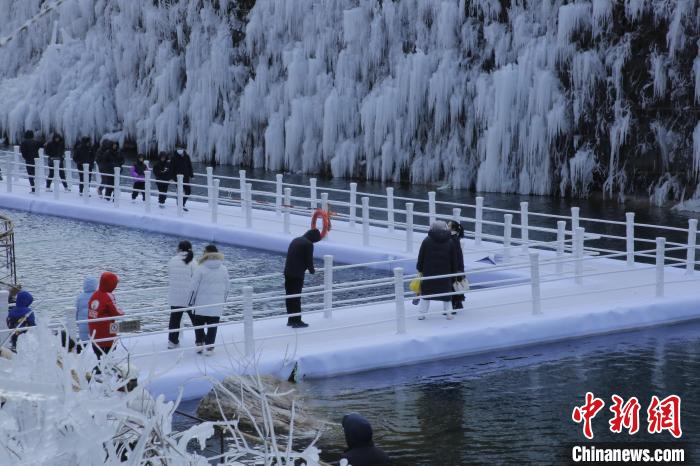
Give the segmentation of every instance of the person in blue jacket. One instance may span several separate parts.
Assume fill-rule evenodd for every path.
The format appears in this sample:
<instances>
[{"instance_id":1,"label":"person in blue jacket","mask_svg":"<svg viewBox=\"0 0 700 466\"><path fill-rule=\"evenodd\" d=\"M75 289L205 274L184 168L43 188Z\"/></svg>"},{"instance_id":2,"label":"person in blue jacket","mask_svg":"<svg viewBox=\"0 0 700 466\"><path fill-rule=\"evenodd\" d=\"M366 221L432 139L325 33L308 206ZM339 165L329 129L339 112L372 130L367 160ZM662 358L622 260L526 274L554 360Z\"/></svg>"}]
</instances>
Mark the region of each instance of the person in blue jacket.
<instances>
[{"instance_id":1,"label":"person in blue jacket","mask_svg":"<svg viewBox=\"0 0 700 466\"><path fill-rule=\"evenodd\" d=\"M29 306L33 303L33 297L28 291L20 291L16 298L16 305L10 308L6 322L9 329L15 329L27 327L32 327L36 325L36 320L33 312ZM17 337L24 331L17 331L12 334L11 341L11 347L14 351L16 347Z\"/></svg>"},{"instance_id":2,"label":"person in blue jacket","mask_svg":"<svg viewBox=\"0 0 700 466\"><path fill-rule=\"evenodd\" d=\"M76 299L76 321L85 321L78 323L79 334L79 338L82 343L89 342L90 338L88 323L88 303L91 297L98 287L98 279L94 277L88 277L84 278L83 291Z\"/></svg>"}]
</instances>

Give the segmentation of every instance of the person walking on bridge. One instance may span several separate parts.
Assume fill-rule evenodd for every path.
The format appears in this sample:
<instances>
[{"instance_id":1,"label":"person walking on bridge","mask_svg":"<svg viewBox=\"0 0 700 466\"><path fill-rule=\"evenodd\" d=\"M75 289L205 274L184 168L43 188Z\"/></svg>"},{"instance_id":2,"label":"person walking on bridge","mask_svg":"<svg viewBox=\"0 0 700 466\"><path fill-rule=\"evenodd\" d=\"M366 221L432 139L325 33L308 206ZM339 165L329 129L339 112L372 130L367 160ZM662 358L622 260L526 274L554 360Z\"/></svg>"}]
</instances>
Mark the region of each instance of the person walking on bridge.
<instances>
[{"instance_id":1,"label":"person walking on bridge","mask_svg":"<svg viewBox=\"0 0 700 466\"><path fill-rule=\"evenodd\" d=\"M74 159L77 166L79 178L79 194L82 195L87 186L89 188L90 178L90 173L94 170L95 160L95 149L89 136L85 136L78 142L74 148ZM83 167L86 163L88 166L88 170L86 174L84 174Z\"/></svg>"},{"instance_id":2,"label":"person walking on bridge","mask_svg":"<svg viewBox=\"0 0 700 466\"><path fill-rule=\"evenodd\" d=\"M190 157L183 149L178 149L175 155L171 158L170 173L171 179L177 183L177 175L183 175L183 211L189 211L185 206L191 191L190 180L194 177L194 173Z\"/></svg>"},{"instance_id":3,"label":"person walking on bridge","mask_svg":"<svg viewBox=\"0 0 700 466\"><path fill-rule=\"evenodd\" d=\"M443 305L443 310L448 319L452 319L451 307L452 295L440 296L430 296L448 294L453 292L453 277L431 279L428 277L453 274L458 271L456 256L448 227L444 221L437 221L432 224L427 236L422 242L419 252L416 267L417 271L423 275L421 282L421 300L419 306L420 315L418 320L424 320L430 306L430 301L441 301Z\"/></svg>"},{"instance_id":4,"label":"person walking on bridge","mask_svg":"<svg viewBox=\"0 0 700 466\"><path fill-rule=\"evenodd\" d=\"M35 193L35 182L34 178L36 169L35 164L36 160L35 159L39 157L39 150L41 147L41 143L34 139L34 132L30 130L27 130L24 135L24 139L21 143L20 148L20 152L25 162L25 165L31 189L31 193Z\"/></svg>"},{"instance_id":5,"label":"person walking on bridge","mask_svg":"<svg viewBox=\"0 0 700 466\"><path fill-rule=\"evenodd\" d=\"M169 182L171 178L170 173L170 162L167 153L161 151L158 155L159 159L154 166L153 171L156 181L157 188L159 192L158 201L159 208L164 208L167 197L167 193L169 188Z\"/></svg>"},{"instance_id":6,"label":"person walking on bridge","mask_svg":"<svg viewBox=\"0 0 700 466\"><path fill-rule=\"evenodd\" d=\"M179 340L181 321L183 313L182 309L188 307L189 291L196 266L193 260L194 256L191 243L185 240L179 243L176 255L169 260L168 267L169 291L169 304L171 308L169 323L168 348L173 349L179 347ZM195 326L195 318L192 311L187 311L191 322Z\"/></svg>"},{"instance_id":7,"label":"person walking on bridge","mask_svg":"<svg viewBox=\"0 0 700 466\"><path fill-rule=\"evenodd\" d=\"M223 263L224 255L218 251L215 245L211 244L205 247L204 254L198 261L199 265L193 275L190 294L189 303L193 308L194 326L203 328L195 328L195 335L197 352L202 353L202 346L207 345L206 355L211 355L213 351L219 322L227 300L230 284L229 273Z\"/></svg>"},{"instance_id":8,"label":"person walking on bridge","mask_svg":"<svg viewBox=\"0 0 700 466\"><path fill-rule=\"evenodd\" d=\"M49 175L46 180L46 187L48 191L51 187L51 185L54 178L54 162L59 161L59 167L58 174L66 191L70 191L66 181L64 157L65 155L65 143L63 138L59 133L54 133L52 139L45 145L46 154L49 159Z\"/></svg>"},{"instance_id":9,"label":"person walking on bridge","mask_svg":"<svg viewBox=\"0 0 700 466\"><path fill-rule=\"evenodd\" d=\"M117 317L124 315L122 311L118 309L113 293L117 286L119 281L117 275L111 272L105 272L101 275L98 290L93 293L89 301L88 307L89 330L90 334L93 339L93 349L99 360L104 354L109 353L115 345L118 334L118 321L111 319L101 320L106 318Z\"/></svg>"},{"instance_id":10,"label":"person walking on bridge","mask_svg":"<svg viewBox=\"0 0 700 466\"><path fill-rule=\"evenodd\" d=\"M317 229L310 229L303 236L295 238L290 244L287 253L284 271L284 283L286 295L300 295L303 289L305 272L308 270L310 274L314 274L315 270L313 261L314 249L314 244L321 240L321 232ZM286 299L285 301L288 318L287 326L294 328L304 328L309 326L301 318L301 296L295 296Z\"/></svg>"}]
</instances>

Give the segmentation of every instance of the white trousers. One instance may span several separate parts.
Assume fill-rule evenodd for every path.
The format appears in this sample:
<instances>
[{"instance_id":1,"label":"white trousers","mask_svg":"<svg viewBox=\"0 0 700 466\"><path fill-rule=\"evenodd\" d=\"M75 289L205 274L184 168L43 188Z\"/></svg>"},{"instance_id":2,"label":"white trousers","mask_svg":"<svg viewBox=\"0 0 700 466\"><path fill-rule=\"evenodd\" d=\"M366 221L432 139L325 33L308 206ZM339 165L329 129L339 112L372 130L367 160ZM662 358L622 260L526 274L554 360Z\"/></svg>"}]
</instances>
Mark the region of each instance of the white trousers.
<instances>
[{"instance_id":1,"label":"white trousers","mask_svg":"<svg viewBox=\"0 0 700 466\"><path fill-rule=\"evenodd\" d=\"M423 314L424 314L428 313L431 301L425 299L421 299L419 306L419 312ZM451 312L452 310L451 301L442 301L443 306L443 310L444 312L448 311Z\"/></svg>"}]
</instances>

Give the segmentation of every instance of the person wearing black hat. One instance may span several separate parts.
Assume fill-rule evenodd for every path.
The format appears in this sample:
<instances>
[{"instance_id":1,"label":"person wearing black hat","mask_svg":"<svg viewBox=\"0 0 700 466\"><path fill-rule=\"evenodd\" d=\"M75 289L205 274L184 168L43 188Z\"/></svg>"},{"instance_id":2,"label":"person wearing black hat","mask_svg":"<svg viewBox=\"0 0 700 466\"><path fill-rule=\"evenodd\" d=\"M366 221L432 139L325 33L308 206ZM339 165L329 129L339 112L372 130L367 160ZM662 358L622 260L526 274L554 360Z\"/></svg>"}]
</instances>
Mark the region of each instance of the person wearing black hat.
<instances>
[{"instance_id":1,"label":"person wearing black hat","mask_svg":"<svg viewBox=\"0 0 700 466\"><path fill-rule=\"evenodd\" d=\"M311 275L315 273L313 261L314 243L321 241L321 232L317 229L312 229L307 231L304 235L294 239L289 246L284 269L284 283L286 295L296 295L301 294L303 288L305 272L308 270ZM309 326L305 323L301 320L301 297L297 296L285 300L288 317L287 325L294 328L304 328Z\"/></svg>"},{"instance_id":2,"label":"person wearing black hat","mask_svg":"<svg viewBox=\"0 0 700 466\"><path fill-rule=\"evenodd\" d=\"M171 178L170 173L170 162L167 153L161 151L158 156L159 160L154 164L153 172L156 179L157 190L159 191L158 202L159 207L164 208L169 186L169 182Z\"/></svg>"},{"instance_id":3,"label":"person wearing black hat","mask_svg":"<svg viewBox=\"0 0 700 466\"><path fill-rule=\"evenodd\" d=\"M367 419L357 413L350 413L343 417L342 424L348 449L342 454L341 459L346 459L351 466L386 466L391 464L391 460L385 452L374 445L372 427Z\"/></svg>"},{"instance_id":4,"label":"person wearing black hat","mask_svg":"<svg viewBox=\"0 0 700 466\"><path fill-rule=\"evenodd\" d=\"M464 229L458 221L452 220L448 222L448 228L451 234L450 238L453 246L452 253L454 257L454 261L457 267L456 272L465 272L464 258L460 240L464 238ZM452 304L453 312L463 308L463 303L465 300L465 295L452 295ZM465 276L453 277L453 288L455 283L461 283L465 281Z\"/></svg>"},{"instance_id":5,"label":"person wearing black hat","mask_svg":"<svg viewBox=\"0 0 700 466\"><path fill-rule=\"evenodd\" d=\"M24 139L21 143L20 148L20 152L24 160L32 193L35 193L35 184L34 180L35 170L35 159L39 157L39 150L41 147L41 143L34 139L34 132L30 130L27 130L24 135Z\"/></svg>"},{"instance_id":6,"label":"person wearing black hat","mask_svg":"<svg viewBox=\"0 0 700 466\"><path fill-rule=\"evenodd\" d=\"M70 190L66 181L64 157L65 153L65 143L63 138L59 133L54 133L52 139L46 144L45 148L46 154L49 158L49 175L46 180L46 186L47 190L51 188L51 185L54 178L54 162L59 161L59 169L58 174L66 191Z\"/></svg>"},{"instance_id":7,"label":"person wearing black hat","mask_svg":"<svg viewBox=\"0 0 700 466\"><path fill-rule=\"evenodd\" d=\"M87 186L89 188L90 178L90 173L94 170L96 151L89 136L85 136L74 146L74 160L78 168L79 182L79 193L82 195ZM86 163L88 166L88 172L84 175L83 167Z\"/></svg>"},{"instance_id":8,"label":"person wearing black hat","mask_svg":"<svg viewBox=\"0 0 700 466\"><path fill-rule=\"evenodd\" d=\"M183 175L183 211L189 211L185 206L191 191L190 180L194 177L194 173L190 157L183 149L178 149L173 157L172 156L170 167L170 175L172 180L176 182L177 180L177 175Z\"/></svg>"}]
</instances>

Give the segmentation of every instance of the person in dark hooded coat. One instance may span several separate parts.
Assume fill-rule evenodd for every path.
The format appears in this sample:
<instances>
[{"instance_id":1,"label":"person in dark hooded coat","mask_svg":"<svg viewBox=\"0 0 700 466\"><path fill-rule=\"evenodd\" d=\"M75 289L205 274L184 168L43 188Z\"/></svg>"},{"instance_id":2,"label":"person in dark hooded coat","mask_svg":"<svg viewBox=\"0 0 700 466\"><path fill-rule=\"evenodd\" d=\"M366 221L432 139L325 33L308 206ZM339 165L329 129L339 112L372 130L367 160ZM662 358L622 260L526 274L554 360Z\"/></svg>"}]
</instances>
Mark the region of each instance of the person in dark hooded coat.
<instances>
[{"instance_id":1,"label":"person in dark hooded coat","mask_svg":"<svg viewBox=\"0 0 700 466\"><path fill-rule=\"evenodd\" d=\"M77 166L80 184L79 185L79 193L82 194L90 182L90 173L94 170L95 158L95 148L89 136L87 136L82 138L74 147L74 160ZM88 164L88 171L84 180L83 164Z\"/></svg>"},{"instance_id":2,"label":"person in dark hooded coat","mask_svg":"<svg viewBox=\"0 0 700 466\"><path fill-rule=\"evenodd\" d=\"M313 261L314 244L321 240L321 232L317 229L310 229L303 236L296 238L290 243L286 259L284 273L285 281L284 283L286 295L293 295L300 294L303 288L305 272L308 270L311 275L315 273ZM286 298L286 308L288 314L297 314L288 317L288 321L287 325L296 328L301 328L308 327L308 324L304 323L301 318L301 297Z\"/></svg>"},{"instance_id":3,"label":"person in dark hooded coat","mask_svg":"<svg viewBox=\"0 0 700 466\"><path fill-rule=\"evenodd\" d=\"M448 228L450 232L453 245L453 254L454 254L458 272L465 272L464 258L460 240L464 238L464 229L458 221L451 220L453 221L448 222ZM454 310L463 309L463 303L465 300L465 296L461 294L452 296L452 309ZM458 276L453 279L453 283L464 279L464 276Z\"/></svg>"},{"instance_id":4,"label":"person in dark hooded coat","mask_svg":"<svg viewBox=\"0 0 700 466\"><path fill-rule=\"evenodd\" d=\"M186 203L191 193L191 188L190 184L191 180L194 176L194 173L190 157L183 149L178 149L171 159L170 164L170 175L173 181L177 183L177 175L183 175L183 210L187 212Z\"/></svg>"},{"instance_id":5,"label":"person in dark hooded coat","mask_svg":"<svg viewBox=\"0 0 700 466\"><path fill-rule=\"evenodd\" d=\"M417 271L422 274L424 278L421 282L421 296L451 293L454 291L453 284L454 279L450 277L434 279L424 279L433 276L438 276L456 273L458 269L454 247L447 225L444 221L436 221L431 227L427 236L422 242L419 252L416 267ZM422 298L418 310L423 314L427 314L431 300L443 301L443 309L446 313L448 319L452 319L451 308L451 295ZM421 315L418 319L422 320L426 317Z\"/></svg>"},{"instance_id":6,"label":"person in dark hooded coat","mask_svg":"<svg viewBox=\"0 0 700 466\"><path fill-rule=\"evenodd\" d=\"M391 460L385 452L375 446L373 440L373 432L370 424L362 415L355 413L351 413L343 417L342 424L348 449L342 454L341 459L346 459L351 466L387 466L391 464Z\"/></svg>"},{"instance_id":7,"label":"person in dark hooded coat","mask_svg":"<svg viewBox=\"0 0 700 466\"><path fill-rule=\"evenodd\" d=\"M56 132L50 141L46 144L45 149L49 164L49 175L46 181L46 188L49 189L54 178L54 162L59 161L59 176L66 191L70 190L66 181L64 157L65 153L65 143L62 136Z\"/></svg>"},{"instance_id":8,"label":"person in dark hooded coat","mask_svg":"<svg viewBox=\"0 0 700 466\"><path fill-rule=\"evenodd\" d=\"M35 177L35 159L39 157L39 150L41 147L41 143L34 139L34 132L30 130L27 130L24 135L24 139L21 143L20 148L20 152L24 160L32 193L35 193L34 175Z\"/></svg>"},{"instance_id":9,"label":"person in dark hooded coat","mask_svg":"<svg viewBox=\"0 0 700 466\"><path fill-rule=\"evenodd\" d=\"M169 188L170 174L170 162L167 153L161 151L158 156L159 160L154 164L153 172L156 179L156 183L159 194L158 199L159 207L164 208L167 197L167 193Z\"/></svg>"}]
</instances>

